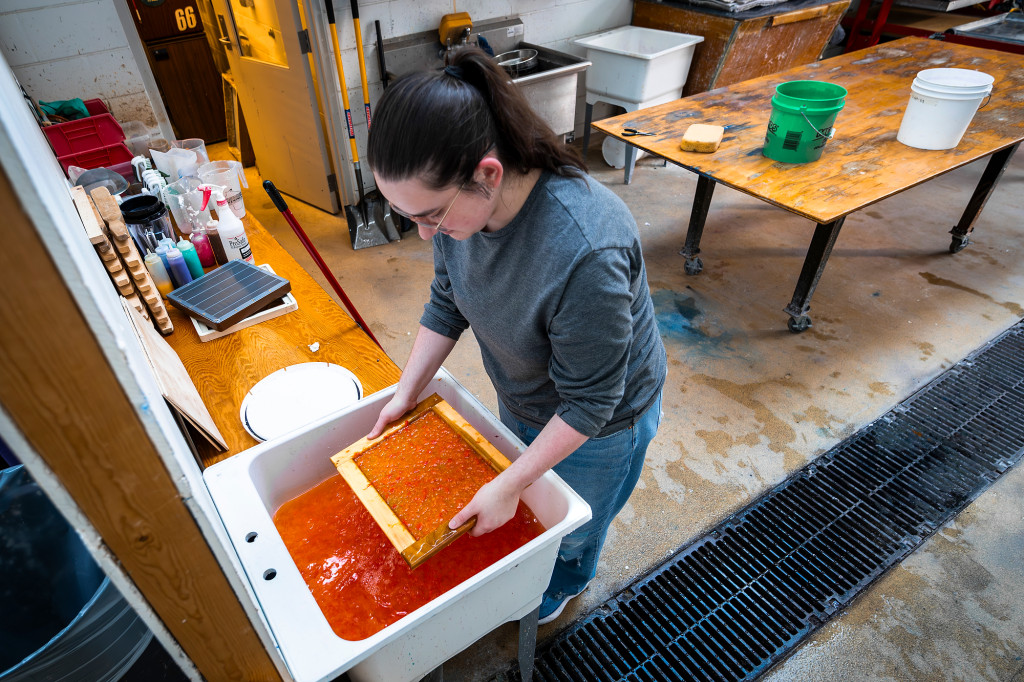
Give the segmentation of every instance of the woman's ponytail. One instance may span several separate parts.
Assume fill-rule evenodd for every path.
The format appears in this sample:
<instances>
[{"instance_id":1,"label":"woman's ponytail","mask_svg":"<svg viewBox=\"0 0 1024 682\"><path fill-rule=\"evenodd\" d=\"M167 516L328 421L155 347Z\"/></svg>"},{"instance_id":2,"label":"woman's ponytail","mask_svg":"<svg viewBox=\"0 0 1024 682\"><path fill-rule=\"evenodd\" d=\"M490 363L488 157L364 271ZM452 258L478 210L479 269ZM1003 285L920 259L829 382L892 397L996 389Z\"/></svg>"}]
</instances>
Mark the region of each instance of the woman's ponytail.
<instances>
[{"instance_id":1,"label":"woman's ponytail","mask_svg":"<svg viewBox=\"0 0 1024 682\"><path fill-rule=\"evenodd\" d=\"M385 91L377 110L368 145L368 162L376 174L389 179L400 180L417 175L437 188L469 182L479 161L492 147L507 168L523 174L537 167L561 175L578 175L585 171L583 160L575 150L564 145L532 108L504 71L480 49L468 46L455 52L443 70L413 73L400 79Z\"/></svg>"}]
</instances>

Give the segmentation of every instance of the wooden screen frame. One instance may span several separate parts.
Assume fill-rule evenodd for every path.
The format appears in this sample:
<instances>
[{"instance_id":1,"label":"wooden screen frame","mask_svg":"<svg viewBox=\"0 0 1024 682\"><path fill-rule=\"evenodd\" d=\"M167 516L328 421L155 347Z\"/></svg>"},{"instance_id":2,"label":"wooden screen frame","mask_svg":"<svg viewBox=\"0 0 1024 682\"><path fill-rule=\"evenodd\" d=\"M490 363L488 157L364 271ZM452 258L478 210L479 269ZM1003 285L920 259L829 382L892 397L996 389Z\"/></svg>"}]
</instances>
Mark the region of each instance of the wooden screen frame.
<instances>
[{"instance_id":1,"label":"wooden screen frame","mask_svg":"<svg viewBox=\"0 0 1024 682\"><path fill-rule=\"evenodd\" d=\"M371 439L364 437L330 458L336 468L395 548L413 570L475 525L475 517L455 529L448 528L449 518L417 541L412 534L355 462L357 457L428 412L433 412L447 424L494 470L499 474L511 465L510 461L439 395L435 393L422 401L399 419L389 425L377 438Z\"/></svg>"}]
</instances>

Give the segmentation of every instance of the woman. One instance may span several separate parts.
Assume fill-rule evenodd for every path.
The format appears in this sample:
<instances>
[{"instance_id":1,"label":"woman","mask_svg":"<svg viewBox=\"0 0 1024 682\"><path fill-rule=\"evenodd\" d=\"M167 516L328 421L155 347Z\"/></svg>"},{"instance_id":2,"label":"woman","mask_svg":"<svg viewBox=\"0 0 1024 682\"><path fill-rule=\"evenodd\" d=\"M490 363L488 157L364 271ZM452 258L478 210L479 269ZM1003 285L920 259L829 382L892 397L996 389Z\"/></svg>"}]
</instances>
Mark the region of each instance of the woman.
<instances>
[{"instance_id":1,"label":"woman","mask_svg":"<svg viewBox=\"0 0 1024 682\"><path fill-rule=\"evenodd\" d=\"M580 156L560 142L494 62L477 48L458 51L444 71L413 73L389 87L379 103L369 140L368 162L393 211L416 221L421 238L433 240L435 274L416 340L394 396L383 409L370 437L410 409L467 327L474 328L484 365L499 397L501 420L529 446L509 468L483 487L450 522L452 529L476 516L473 536L492 531L513 517L522 491L551 468L592 506L593 519L563 539L555 568L540 609L541 624L555 620L568 600L582 592L596 573L597 561L611 520L625 504L641 473L645 452L660 423L661 391L666 371L665 351L658 334L635 222L622 200L586 174Z\"/></svg>"}]
</instances>

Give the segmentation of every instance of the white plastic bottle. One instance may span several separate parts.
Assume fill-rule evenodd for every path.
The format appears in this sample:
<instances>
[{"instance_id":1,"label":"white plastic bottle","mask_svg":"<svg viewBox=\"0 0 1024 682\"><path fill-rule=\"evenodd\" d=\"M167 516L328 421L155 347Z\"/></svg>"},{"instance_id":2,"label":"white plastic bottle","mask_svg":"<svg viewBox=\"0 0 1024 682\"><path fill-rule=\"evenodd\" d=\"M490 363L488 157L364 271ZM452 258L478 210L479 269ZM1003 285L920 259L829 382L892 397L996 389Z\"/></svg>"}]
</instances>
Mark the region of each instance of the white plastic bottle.
<instances>
[{"instance_id":1,"label":"white plastic bottle","mask_svg":"<svg viewBox=\"0 0 1024 682\"><path fill-rule=\"evenodd\" d=\"M218 219L217 228L224 252L227 260L243 259L254 265L254 261L243 224L240 219L235 216L228 204L221 189L214 187L211 194L216 204L216 211Z\"/></svg>"}]
</instances>

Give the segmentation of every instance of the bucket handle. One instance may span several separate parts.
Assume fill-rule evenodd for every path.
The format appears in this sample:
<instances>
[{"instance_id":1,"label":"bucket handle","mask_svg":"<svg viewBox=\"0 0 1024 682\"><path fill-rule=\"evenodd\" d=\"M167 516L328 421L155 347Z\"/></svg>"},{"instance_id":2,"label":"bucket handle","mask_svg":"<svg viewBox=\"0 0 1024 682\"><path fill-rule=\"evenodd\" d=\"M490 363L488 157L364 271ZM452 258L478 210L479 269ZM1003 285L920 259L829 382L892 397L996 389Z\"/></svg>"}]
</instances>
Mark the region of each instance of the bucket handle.
<instances>
[{"instance_id":1,"label":"bucket handle","mask_svg":"<svg viewBox=\"0 0 1024 682\"><path fill-rule=\"evenodd\" d=\"M834 136L835 132L834 128L831 129L828 134L823 133L821 130L817 129L813 122L812 124L806 115L805 110L806 107L800 107L800 113L811 128L819 136L824 139L830 139Z\"/></svg>"},{"instance_id":2,"label":"bucket handle","mask_svg":"<svg viewBox=\"0 0 1024 682\"><path fill-rule=\"evenodd\" d=\"M983 104L980 105L979 110L984 108L990 103L992 96L993 93L990 91L987 96Z\"/></svg>"}]
</instances>

